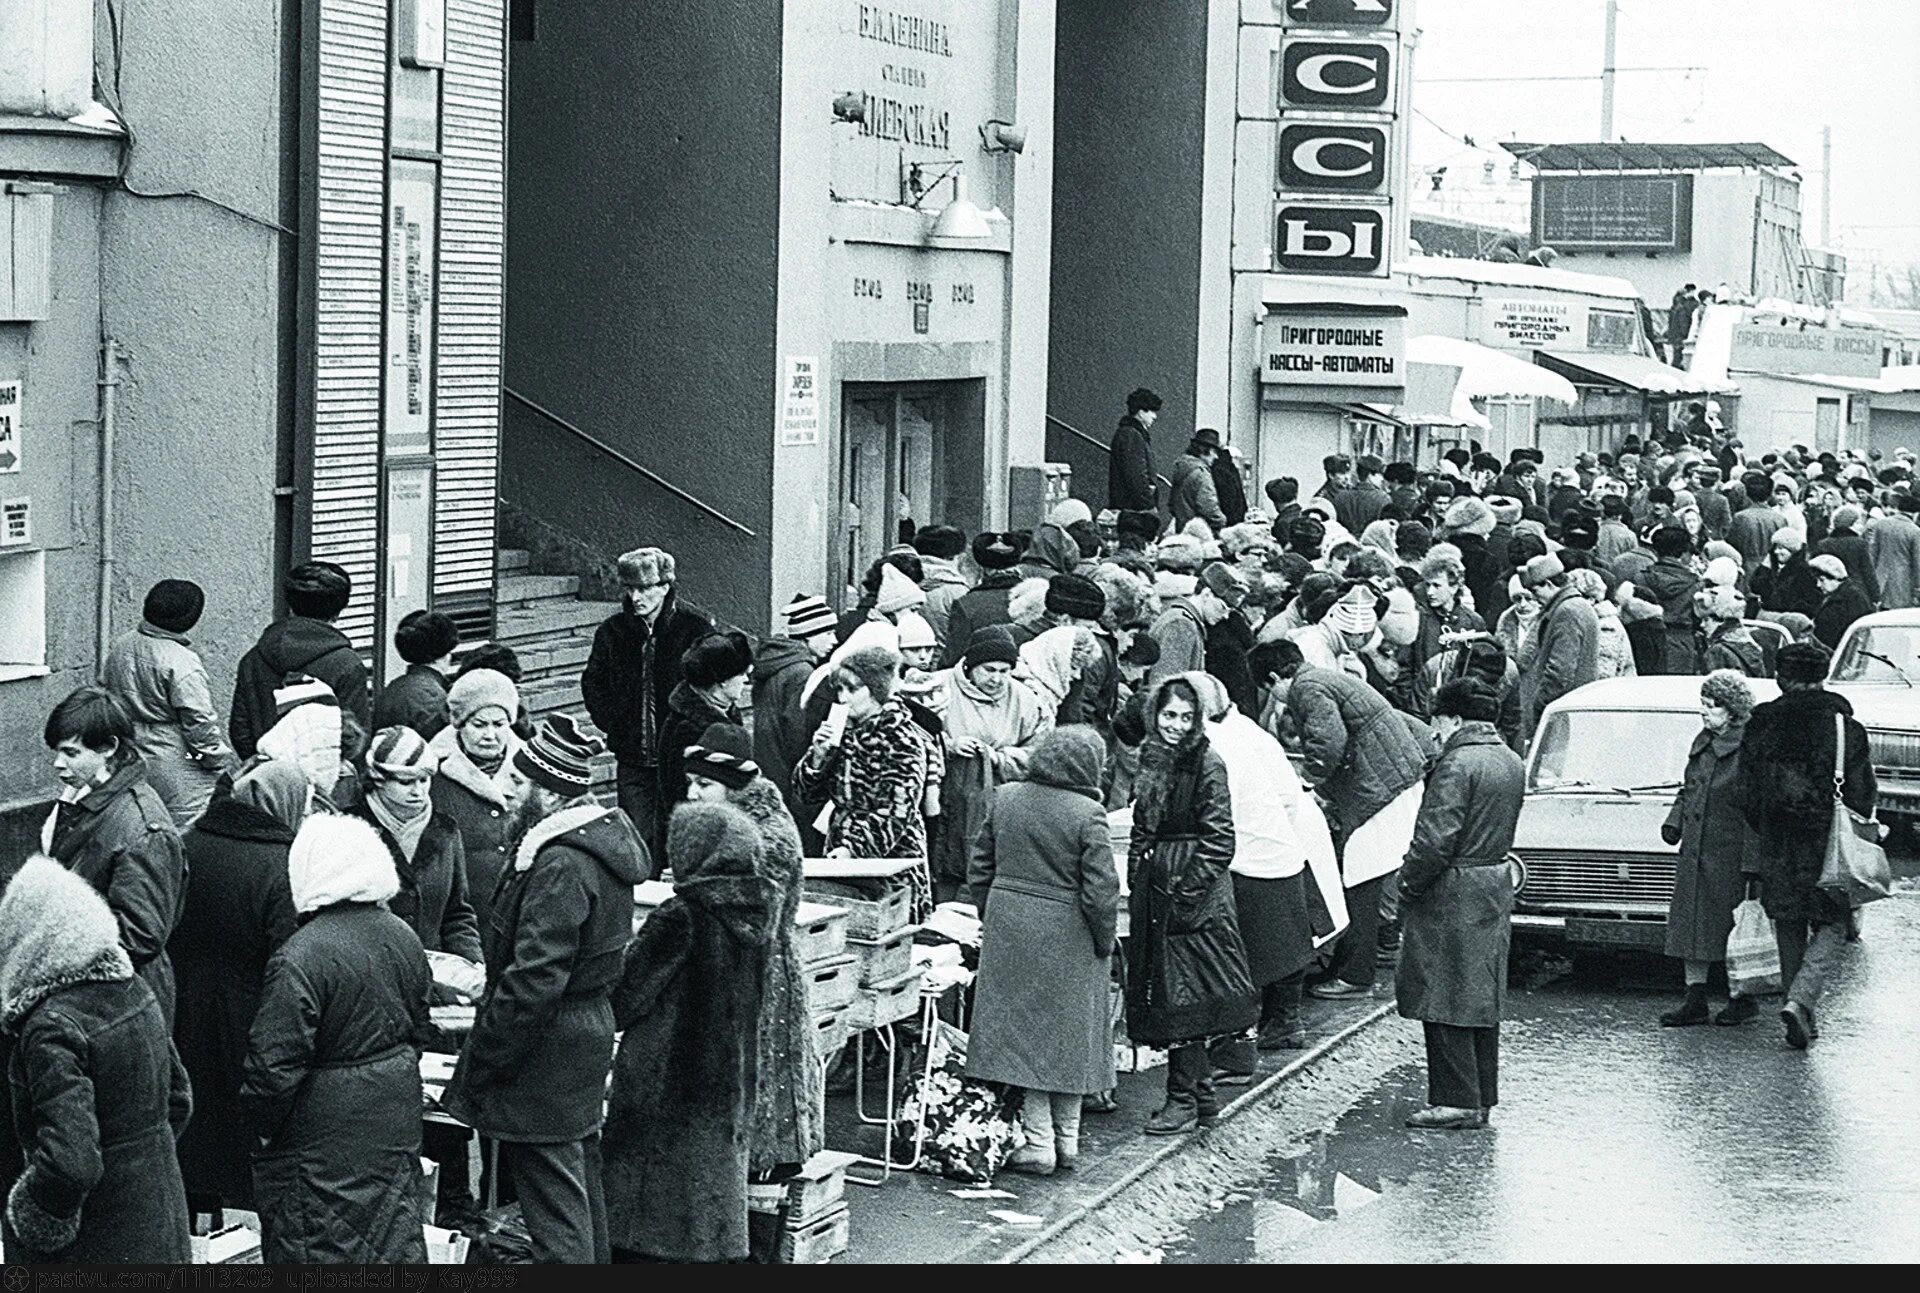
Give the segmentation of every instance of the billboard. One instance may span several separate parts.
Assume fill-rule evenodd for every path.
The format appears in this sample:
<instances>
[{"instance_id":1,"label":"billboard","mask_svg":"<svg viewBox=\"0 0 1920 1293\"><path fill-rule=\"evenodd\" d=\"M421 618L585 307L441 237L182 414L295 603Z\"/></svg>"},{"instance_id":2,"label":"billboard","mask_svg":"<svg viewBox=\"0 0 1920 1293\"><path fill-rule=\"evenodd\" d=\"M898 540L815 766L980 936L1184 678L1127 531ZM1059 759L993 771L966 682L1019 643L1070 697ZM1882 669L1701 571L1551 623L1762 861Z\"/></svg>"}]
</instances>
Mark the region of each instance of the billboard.
<instances>
[{"instance_id":1,"label":"billboard","mask_svg":"<svg viewBox=\"0 0 1920 1293\"><path fill-rule=\"evenodd\" d=\"M1565 250L1627 250L1684 252L1690 250L1693 207L1693 176L1689 174L1545 174L1534 177L1532 192L1532 234L1534 242Z\"/></svg>"}]
</instances>

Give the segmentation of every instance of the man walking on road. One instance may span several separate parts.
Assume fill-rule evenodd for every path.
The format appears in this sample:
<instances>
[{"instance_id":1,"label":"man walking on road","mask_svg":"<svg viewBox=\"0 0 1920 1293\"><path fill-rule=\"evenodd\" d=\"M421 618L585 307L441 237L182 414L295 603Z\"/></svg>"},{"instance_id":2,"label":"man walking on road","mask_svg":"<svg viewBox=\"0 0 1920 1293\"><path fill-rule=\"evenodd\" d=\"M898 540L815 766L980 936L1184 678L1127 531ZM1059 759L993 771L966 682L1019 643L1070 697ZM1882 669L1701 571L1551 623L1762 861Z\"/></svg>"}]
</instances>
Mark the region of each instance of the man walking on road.
<instances>
[{"instance_id":1,"label":"man walking on road","mask_svg":"<svg viewBox=\"0 0 1920 1293\"><path fill-rule=\"evenodd\" d=\"M1148 388L1138 388L1127 396L1127 414L1119 422L1110 443L1108 506L1118 511L1155 511L1159 507L1150 432L1162 406L1161 397Z\"/></svg>"}]
</instances>

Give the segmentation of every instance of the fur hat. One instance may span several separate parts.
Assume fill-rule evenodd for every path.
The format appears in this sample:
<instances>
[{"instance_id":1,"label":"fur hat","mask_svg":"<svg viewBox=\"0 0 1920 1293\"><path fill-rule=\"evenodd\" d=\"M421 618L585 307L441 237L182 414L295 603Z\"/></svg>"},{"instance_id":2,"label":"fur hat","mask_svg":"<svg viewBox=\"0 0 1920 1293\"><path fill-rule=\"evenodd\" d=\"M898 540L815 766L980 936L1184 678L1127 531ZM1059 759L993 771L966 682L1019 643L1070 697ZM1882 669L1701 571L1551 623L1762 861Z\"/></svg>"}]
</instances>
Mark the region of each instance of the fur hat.
<instances>
[{"instance_id":1,"label":"fur hat","mask_svg":"<svg viewBox=\"0 0 1920 1293\"><path fill-rule=\"evenodd\" d=\"M1197 574L1206 562L1202 542L1186 534L1172 534L1161 541L1155 553L1156 564L1160 569L1189 574Z\"/></svg>"},{"instance_id":2,"label":"fur hat","mask_svg":"<svg viewBox=\"0 0 1920 1293\"><path fill-rule=\"evenodd\" d=\"M1497 722L1499 707L1498 700L1493 690L1476 678L1463 677L1453 679L1443 684L1435 695L1432 712L1435 717L1456 717L1466 721Z\"/></svg>"},{"instance_id":3,"label":"fur hat","mask_svg":"<svg viewBox=\"0 0 1920 1293\"><path fill-rule=\"evenodd\" d=\"M836 662L836 668L858 677L877 701L883 702L890 698L898 679L901 659L897 652L883 646L870 646L850 652Z\"/></svg>"},{"instance_id":4,"label":"fur hat","mask_svg":"<svg viewBox=\"0 0 1920 1293\"><path fill-rule=\"evenodd\" d=\"M1158 534L1161 527L1160 517L1156 512L1127 510L1117 514L1114 524L1117 533L1134 536L1143 539L1150 540Z\"/></svg>"},{"instance_id":5,"label":"fur hat","mask_svg":"<svg viewBox=\"0 0 1920 1293\"><path fill-rule=\"evenodd\" d=\"M1520 520L1523 514L1523 505L1519 500L1506 496L1491 496L1484 500L1486 505L1492 513L1495 523L1512 525Z\"/></svg>"},{"instance_id":6,"label":"fur hat","mask_svg":"<svg viewBox=\"0 0 1920 1293\"><path fill-rule=\"evenodd\" d=\"M173 633L184 634L196 625L204 611L205 593L196 583L185 580L168 579L157 582L147 593L143 607L143 618L154 627Z\"/></svg>"},{"instance_id":7,"label":"fur hat","mask_svg":"<svg viewBox=\"0 0 1920 1293\"><path fill-rule=\"evenodd\" d=\"M1411 591L1404 587L1394 587L1386 595L1387 611L1379 617L1378 626L1384 641L1395 648L1409 646L1418 638L1420 621L1418 604Z\"/></svg>"},{"instance_id":8,"label":"fur hat","mask_svg":"<svg viewBox=\"0 0 1920 1293\"><path fill-rule=\"evenodd\" d=\"M1079 523L1092 521L1093 515L1089 505L1082 500L1070 497L1057 504L1046 516L1047 523L1066 530Z\"/></svg>"},{"instance_id":9,"label":"fur hat","mask_svg":"<svg viewBox=\"0 0 1920 1293\"><path fill-rule=\"evenodd\" d=\"M1238 606L1245 600L1249 587L1245 576L1235 567L1217 561L1208 564L1201 572L1201 580L1204 587L1231 607Z\"/></svg>"},{"instance_id":10,"label":"fur hat","mask_svg":"<svg viewBox=\"0 0 1920 1293\"><path fill-rule=\"evenodd\" d=\"M1835 509L1832 515L1832 529L1836 531L1844 529L1857 532L1865 517L1862 509L1852 504L1845 504Z\"/></svg>"},{"instance_id":11,"label":"fur hat","mask_svg":"<svg viewBox=\"0 0 1920 1293\"><path fill-rule=\"evenodd\" d=\"M1774 531L1770 539L1770 547L1784 547L1789 553L1803 550L1806 545L1806 535L1800 530L1790 525Z\"/></svg>"},{"instance_id":12,"label":"fur hat","mask_svg":"<svg viewBox=\"0 0 1920 1293\"><path fill-rule=\"evenodd\" d=\"M1455 500L1446 511L1442 528L1445 534L1467 533L1485 537L1491 533L1496 522L1493 512L1483 500L1469 496Z\"/></svg>"},{"instance_id":13,"label":"fur hat","mask_svg":"<svg viewBox=\"0 0 1920 1293\"><path fill-rule=\"evenodd\" d=\"M1832 554L1819 554L1809 560L1809 567L1818 574L1824 574L1832 578L1844 581L1849 577L1846 566L1840 558Z\"/></svg>"},{"instance_id":14,"label":"fur hat","mask_svg":"<svg viewBox=\"0 0 1920 1293\"><path fill-rule=\"evenodd\" d=\"M924 606L927 600L926 593L894 565L887 563L880 567L880 582L875 601L875 609L884 615L893 615L905 610Z\"/></svg>"},{"instance_id":15,"label":"fur hat","mask_svg":"<svg viewBox=\"0 0 1920 1293\"><path fill-rule=\"evenodd\" d=\"M1704 580L1709 584L1730 587L1736 585L1742 572L1739 560L1722 556L1716 556L1707 562L1703 575Z\"/></svg>"},{"instance_id":16,"label":"fur hat","mask_svg":"<svg viewBox=\"0 0 1920 1293\"><path fill-rule=\"evenodd\" d=\"M1775 657L1776 679L1782 684L1819 685L1826 677L1830 658L1828 652L1817 643L1795 641L1781 648Z\"/></svg>"},{"instance_id":17,"label":"fur hat","mask_svg":"<svg viewBox=\"0 0 1920 1293\"><path fill-rule=\"evenodd\" d=\"M1048 612L1085 620L1098 620L1105 613L1107 597L1099 585L1089 578L1073 574L1057 574L1049 580L1044 606Z\"/></svg>"},{"instance_id":18,"label":"fur hat","mask_svg":"<svg viewBox=\"0 0 1920 1293\"><path fill-rule=\"evenodd\" d=\"M708 725L696 744L684 748L685 769L688 774L697 774L735 789L744 788L759 774L759 767L753 758L752 739L743 727L729 722Z\"/></svg>"},{"instance_id":19,"label":"fur hat","mask_svg":"<svg viewBox=\"0 0 1920 1293\"><path fill-rule=\"evenodd\" d=\"M1530 589L1547 582L1561 578L1565 573L1565 567L1558 557L1550 554L1533 557L1526 564L1520 576L1524 587Z\"/></svg>"},{"instance_id":20,"label":"fur hat","mask_svg":"<svg viewBox=\"0 0 1920 1293\"><path fill-rule=\"evenodd\" d=\"M1570 510L1561 520L1561 539L1566 546L1578 550L1591 550L1597 546L1599 527L1597 518L1584 512Z\"/></svg>"},{"instance_id":21,"label":"fur hat","mask_svg":"<svg viewBox=\"0 0 1920 1293\"><path fill-rule=\"evenodd\" d=\"M1677 525L1667 524L1655 529L1651 536L1650 543L1657 557L1677 558L1685 554L1690 545L1690 538L1685 529Z\"/></svg>"},{"instance_id":22,"label":"fur hat","mask_svg":"<svg viewBox=\"0 0 1920 1293\"><path fill-rule=\"evenodd\" d=\"M399 892L399 880L388 847L374 827L359 817L321 812L309 817L301 826L290 848L287 866L292 899L296 914L306 914L342 902L378 903L387 901Z\"/></svg>"},{"instance_id":23,"label":"fur hat","mask_svg":"<svg viewBox=\"0 0 1920 1293\"><path fill-rule=\"evenodd\" d=\"M752 650L744 634L735 631L710 634L693 643L682 658L682 675L689 685L696 688L711 687L748 672L752 666Z\"/></svg>"},{"instance_id":24,"label":"fur hat","mask_svg":"<svg viewBox=\"0 0 1920 1293\"><path fill-rule=\"evenodd\" d=\"M990 571L1009 569L1019 562L1020 554L1019 546L1005 533L990 531L981 531L971 541L970 550L973 560L981 569Z\"/></svg>"},{"instance_id":25,"label":"fur hat","mask_svg":"<svg viewBox=\"0 0 1920 1293\"><path fill-rule=\"evenodd\" d=\"M461 724L483 709L499 708L510 723L518 716L520 701L517 687L506 675L492 669L478 668L459 676L450 686L447 700L450 717L455 726Z\"/></svg>"},{"instance_id":26,"label":"fur hat","mask_svg":"<svg viewBox=\"0 0 1920 1293\"><path fill-rule=\"evenodd\" d=\"M450 617L438 611L416 610L403 617L394 634L395 649L403 660L410 664L426 664L450 655L460 643L459 630Z\"/></svg>"},{"instance_id":27,"label":"fur hat","mask_svg":"<svg viewBox=\"0 0 1920 1293\"><path fill-rule=\"evenodd\" d=\"M1745 607L1745 599L1732 584L1707 583L1702 585L1698 593L1702 611L1707 617L1717 620L1735 620L1743 618Z\"/></svg>"},{"instance_id":28,"label":"fur hat","mask_svg":"<svg viewBox=\"0 0 1920 1293\"><path fill-rule=\"evenodd\" d=\"M283 585L289 608L296 615L327 620L335 618L351 600L352 579L344 568L329 561L311 561L295 567L288 572Z\"/></svg>"},{"instance_id":29,"label":"fur hat","mask_svg":"<svg viewBox=\"0 0 1920 1293\"><path fill-rule=\"evenodd\" d=\"M1700 691L1702 701L1715 704L1728 711L1735 722L1745 722L1751 715L1755 705L1755 696L1746 678L1738 672L1730 669L1720 669L1710 673L1703 679Z\"/></svg>"}]
</instances>

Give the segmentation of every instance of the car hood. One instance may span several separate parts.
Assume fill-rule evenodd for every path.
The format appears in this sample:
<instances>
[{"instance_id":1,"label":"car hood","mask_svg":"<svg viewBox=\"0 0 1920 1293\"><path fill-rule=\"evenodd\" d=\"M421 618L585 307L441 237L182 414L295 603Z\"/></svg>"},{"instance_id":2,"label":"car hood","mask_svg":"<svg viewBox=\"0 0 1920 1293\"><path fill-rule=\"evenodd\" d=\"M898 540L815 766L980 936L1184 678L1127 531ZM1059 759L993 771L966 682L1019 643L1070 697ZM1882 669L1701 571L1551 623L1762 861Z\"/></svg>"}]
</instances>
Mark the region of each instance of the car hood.
<instances>
[{"instance_id":1,"label":"car hood","mask_svg":"<svg viewBox=\"0 0 1920 1293\"><path fill-rule=\"evenodd\" d=\"M1660 828L1672 806L1676 792L1644 792L1630 797L1614 793L1589 794L1573 790L1526 796L1517 826L1514 849L1524 859L1529 850L1605 853L1673 852L1660 836Z\"/></svg>"},{"instance_id":2,"label":"car hood","mask_svg":"<svg viewBox=\"0 0 1920 1293\"><path fill-rule=\"evenodd\" d=\"M1855 717L1866 727L1920 732L1920 685L1909 687L1879 683L1830 683L1825 684L1827 690L1846 698L1853 708Z\"/></svg>"}]
</instances>

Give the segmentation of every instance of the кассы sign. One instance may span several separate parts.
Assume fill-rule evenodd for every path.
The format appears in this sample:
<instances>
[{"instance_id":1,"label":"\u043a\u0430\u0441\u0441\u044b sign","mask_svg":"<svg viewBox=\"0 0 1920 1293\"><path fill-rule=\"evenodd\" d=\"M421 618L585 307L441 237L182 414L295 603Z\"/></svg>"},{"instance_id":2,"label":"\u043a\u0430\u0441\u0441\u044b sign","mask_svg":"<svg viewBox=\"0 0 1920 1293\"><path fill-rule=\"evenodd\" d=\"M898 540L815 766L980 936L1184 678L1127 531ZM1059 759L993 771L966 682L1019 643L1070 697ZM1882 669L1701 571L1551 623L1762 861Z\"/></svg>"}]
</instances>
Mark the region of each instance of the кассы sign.
<instances>
[{"instance_id":1,"label":"\u043a\u0430\u0441\u0441\u044b sign","mask_svg":"<svg viewBox=\"0 0 1920 1293\"><path fill-rule=\"evenodd\" d=\"M1295 121L1281 125L1277 155L1278 184L1282 191L1372 193L1385 188L1387 181L1387 132L1382 127L1313 121Z\"/></svg>"},{"instance_id":2,"label":"\u043a\u0430\u0441\u0441\u044b sign","mask_svg":"<svg viewBox=\"0 0 1920 1293\"><path fill-rule=\"evenodd\" d=\"M1377 392L1405 385L1405 309L1398 307L1367 308L1332 305L1301 305L1271 308L1261 325L1261 382L1266 385L1323 386L1366 389Z\"/></svg>"},{"instance_id":3,"label":"\u043a\u0430\u0441\u0441\u044b sign","mask_svg":"<svg viewBox=\"0 0 1920 1293\"><path fill-rule=\"evenodd\" d=\"M1275 265L1288 272L1347 275L1379 275L1387 271L1386 247L1389 230L1387 209L1374 206L1282 202L1276 215Z\"/></svg>"}]
</instances>

